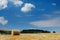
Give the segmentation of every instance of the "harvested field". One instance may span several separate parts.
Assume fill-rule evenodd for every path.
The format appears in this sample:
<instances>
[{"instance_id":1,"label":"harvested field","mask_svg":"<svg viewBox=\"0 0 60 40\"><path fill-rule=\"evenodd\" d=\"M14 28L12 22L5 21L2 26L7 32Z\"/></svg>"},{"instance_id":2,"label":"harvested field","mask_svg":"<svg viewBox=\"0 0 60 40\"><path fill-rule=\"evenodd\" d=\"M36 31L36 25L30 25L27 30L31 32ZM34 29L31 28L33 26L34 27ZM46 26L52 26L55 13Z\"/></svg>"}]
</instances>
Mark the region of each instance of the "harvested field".
<instances>
[{"instance_id":1,"label":"harvested field","mask_svg":"<svg viewBox=\"0 0 60 40\"><path fill-rule=\"evenodd\" d=\"M21 34L16 36L8 35L0 35L0 40L60 40L60 33L44 33L46 34L42 33L40 34Z\"/></svg>"}]
</instances>

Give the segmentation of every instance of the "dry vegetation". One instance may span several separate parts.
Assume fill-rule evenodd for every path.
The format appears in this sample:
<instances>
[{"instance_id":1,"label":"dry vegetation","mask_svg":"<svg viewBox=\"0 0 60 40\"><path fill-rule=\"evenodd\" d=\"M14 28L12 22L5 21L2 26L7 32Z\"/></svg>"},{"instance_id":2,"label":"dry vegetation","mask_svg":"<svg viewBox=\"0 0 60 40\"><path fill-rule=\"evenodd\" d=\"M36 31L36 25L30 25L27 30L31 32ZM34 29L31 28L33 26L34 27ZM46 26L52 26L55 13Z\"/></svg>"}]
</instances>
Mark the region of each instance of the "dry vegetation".
<instances>
[{"instance_id":1,"label":"dry vegetation","mask_svg":"<svg viewBox=\"0 0 60 40\"><path fill-rule=\"evenodd\" d=\"M55 34L51 33L44 33L46 34L40 33L42 34L21 34L17 36L7 35L0 35L0 40L60 40L60 33L53 33Z\"/></svg>"}]
</instances>

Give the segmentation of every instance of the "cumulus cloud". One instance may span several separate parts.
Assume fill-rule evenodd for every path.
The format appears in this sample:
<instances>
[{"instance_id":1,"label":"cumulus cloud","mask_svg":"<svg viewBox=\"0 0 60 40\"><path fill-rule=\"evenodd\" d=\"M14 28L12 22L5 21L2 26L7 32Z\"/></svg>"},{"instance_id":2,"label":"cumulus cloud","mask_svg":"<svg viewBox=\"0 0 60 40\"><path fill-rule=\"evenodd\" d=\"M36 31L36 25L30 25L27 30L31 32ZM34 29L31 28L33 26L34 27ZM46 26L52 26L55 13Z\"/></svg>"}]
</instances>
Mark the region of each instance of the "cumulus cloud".
<instances>
[{"instance_id":1,"label":"cumulus cloud","mask_svg":"<svg viewBox=\"0 0 60 40\"><path fill-rule=\"evenodd\" d=\"M17 0L11 0L9 1L14 2L12 3L16 6L21 6L23 3L23 1Z\"/></svg>"},{"instance_id":2,"label":"cumulus cloud","mask_svg":"<svg viewBox=\"0 0 60 40\"><path fill-rule=\"evenodd\" d=\"M8 19L7 21L4 17L0 17L0 24L4 25L8 23Z\"/></svg>"},{"instance_id":3,"label":"cumulus cloud","mask_svg":"<svg viewBox=\"0 0 60 40\"><path fill-rule=\"evenodd\" d=\"M0 10L4 9L8 7L8 1L10 4L10 2L14 3L12 4L16 6L19 7L17 6L22 6L23 3L25 4L21 9L22 12L27 12L32 10L32 8L36 8L34 7L36 6L30 3L25 3L23 1L19 0L0 0Z\"/></svg>"},{"instance_id":4,"label":"cumulus cloud","mask_svg":"<svg viewBox=\"0 0 60 40\"><path fill-rule=\"evenodd\" d=\"M0 10L3 9L5 9L7 7L8 1L6 0L0 0Z\"/></svg>"},{"instance_id":5,"label":"cumulus cloud","mask_svg":"<svg viewBox=\"0 0 60 40\"><path fill-rule=\"evenodd\" d=\"M60 16L59 18L55 18L50 20L44 20L40 21L32 22L29 24L35 25L39 27L60 27Z\"/></svg>"},{"instance_id":6,"label":"cumulus cloud","mask_svg":"<svg viewBox=\"0 0 60 40\"><path fill-rule=\"evenodd\" d=\"M27 12L32 10L32 8L36 8L34 7L36 6L30 3L25 3L23 1L19 0L0 0L0 10L4 9L8 7L8 2L12 2L15 6L22 6L23 3L25 4L21 9L22 12Z\"/></svg>"},{"instance_id":7,"label":"cumulus cloud","mask_svg":"<svg viewBox=\"0 0 60 40\"><path fill-rule=\"evenodd\" d=\"M32 8L36 8L34 7L36 6L30 3L25 3L24 7L21 8L21 11L24 12L28 12L32 10Z\"/></svg>"}]
</instances>

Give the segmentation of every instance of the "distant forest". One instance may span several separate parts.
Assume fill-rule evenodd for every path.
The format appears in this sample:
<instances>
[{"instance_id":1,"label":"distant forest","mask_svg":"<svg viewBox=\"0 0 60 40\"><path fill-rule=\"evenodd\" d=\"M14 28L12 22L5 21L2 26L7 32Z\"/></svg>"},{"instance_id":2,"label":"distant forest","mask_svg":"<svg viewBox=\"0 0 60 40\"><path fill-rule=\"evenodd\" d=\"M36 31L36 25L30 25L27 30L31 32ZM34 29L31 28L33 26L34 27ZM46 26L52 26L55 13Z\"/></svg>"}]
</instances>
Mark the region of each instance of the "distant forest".
<instances>
[{"instance_id":1,"label":"distant forest","mask_svg":"<svg viewBox=\"0 0 60 40\"><path fill-rule=\"evenodd\" d=\"M11 34L11 31L0 30L0 34Z\"/></svg>"},{"instance_id":2,"label":"distant forest","mask_svg":"<svg viewBox=\"0 0 60 40\"><path fill-rule=\"evenodd\" d=\"M21 33L52 33L49 31L45 30L33 29L29 29L27 30L22 30Z\"/></svg>"},{"instance_id":3,"label":"distant forest","mask_svg":"<svg viewBox=\"0 0 60 40\"><path fill-rule=\"evenodd\" d=\"M20 33L51 33L51 31L44 30L34 29L28 29L20 31ZM11 31L0 30L0 34L11 34ZM54 30L53 33L56 33Z\"/></svg>"}]
</instances>

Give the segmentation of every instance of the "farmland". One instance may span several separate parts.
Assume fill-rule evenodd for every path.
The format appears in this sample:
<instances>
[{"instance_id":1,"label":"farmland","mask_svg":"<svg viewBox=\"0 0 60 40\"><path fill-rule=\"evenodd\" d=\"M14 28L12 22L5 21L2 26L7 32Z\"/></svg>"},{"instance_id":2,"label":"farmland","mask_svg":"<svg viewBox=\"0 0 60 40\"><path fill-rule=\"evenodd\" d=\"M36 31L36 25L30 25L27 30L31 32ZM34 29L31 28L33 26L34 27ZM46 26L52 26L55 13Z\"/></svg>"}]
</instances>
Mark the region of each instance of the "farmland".
<instances>
[{"instance_id":1,"label":"farmland","mask_svg":"<svg viewBox=\"0 0 60 40\"><path fill-rule=\"evenodd\" d=\"M0 35L0 40L60 40L60 33L39 33L37 34L26 34L14 35Z\"/></svg>"}]
</instances>

